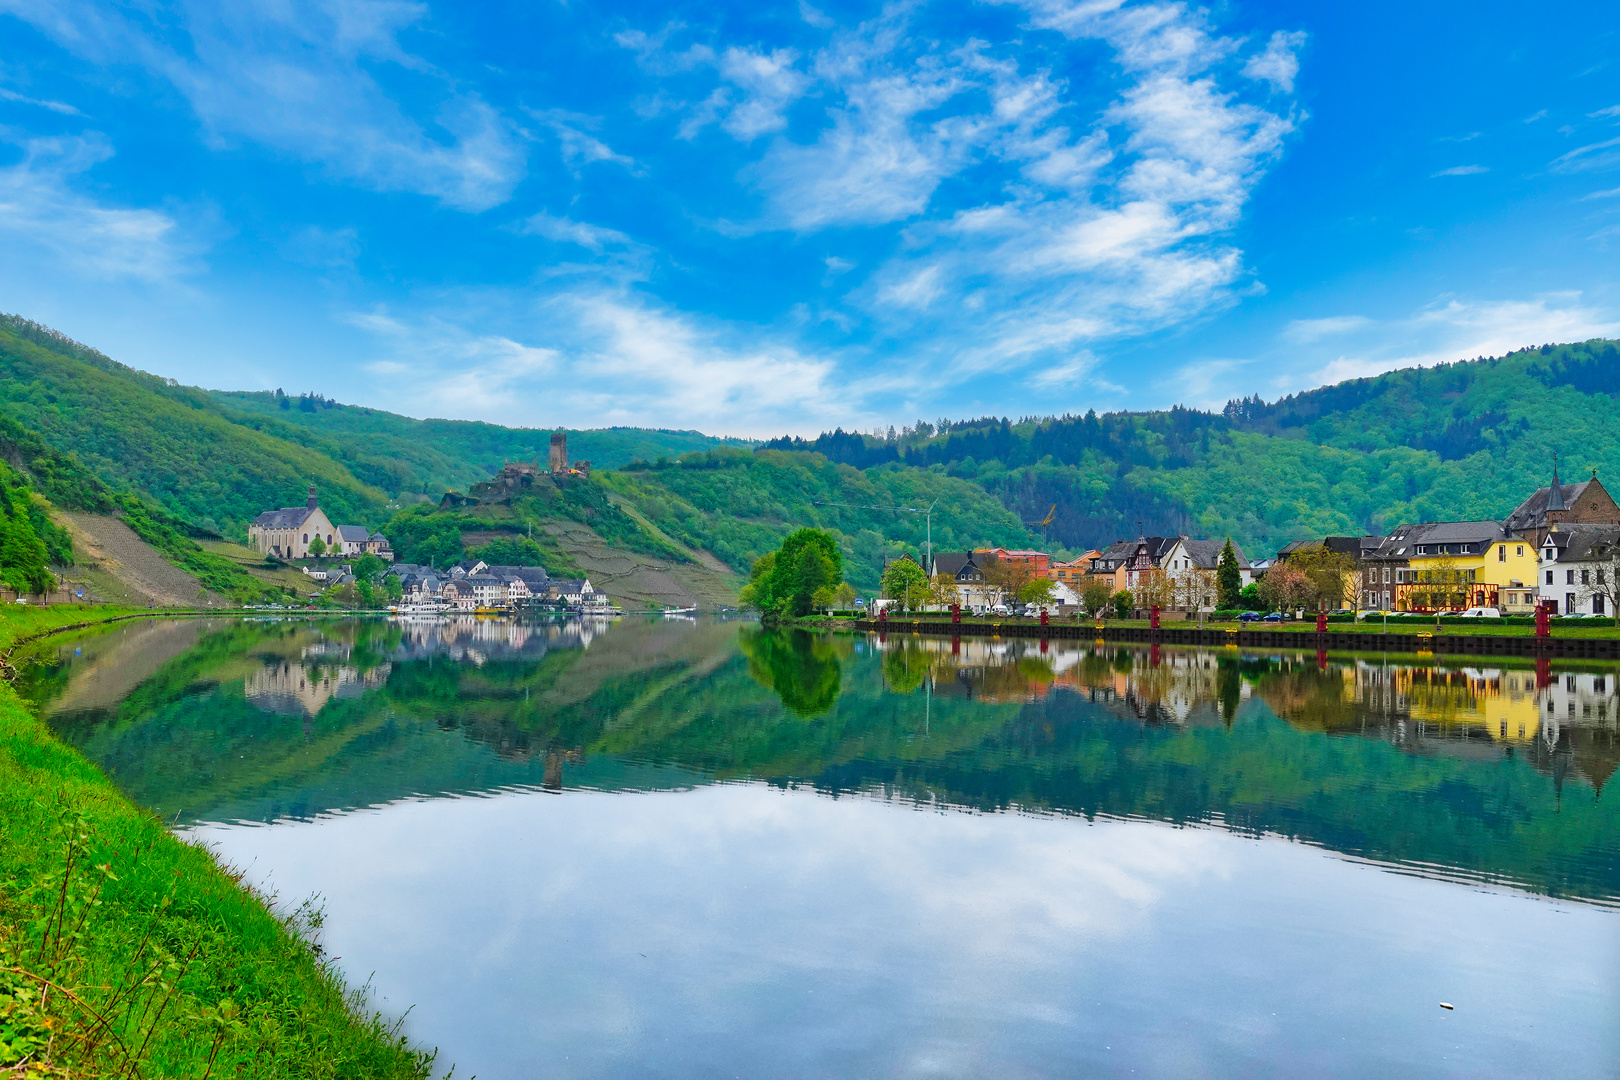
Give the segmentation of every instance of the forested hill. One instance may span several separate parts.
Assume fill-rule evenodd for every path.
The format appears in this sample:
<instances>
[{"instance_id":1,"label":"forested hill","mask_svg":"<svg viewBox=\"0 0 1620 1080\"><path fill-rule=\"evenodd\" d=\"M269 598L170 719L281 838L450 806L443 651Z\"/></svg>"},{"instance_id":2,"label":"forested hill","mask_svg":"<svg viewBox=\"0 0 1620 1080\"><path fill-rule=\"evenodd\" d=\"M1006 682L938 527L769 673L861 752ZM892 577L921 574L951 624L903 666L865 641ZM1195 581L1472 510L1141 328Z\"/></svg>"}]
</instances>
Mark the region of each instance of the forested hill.
<instances>
[{"instance_id":1,"label":"forested hill","mask_svg":"<svg viewBox=\"0 0 1620 1080\"><path fill-rule=\"evenodd\" d=\"M927 519L872 507L937 505L932 519L935 548L1038 543L1068 554L1146 531L1235 538L1255 557L1302 537L1382 531L1405 520L1500 518L1549 477L1555 450L1568 480L1594 469L1620 480L1620 350L1611 340L1552 346L1348 382L1270 402L1241 399L1218 413L1188 409L918 425L881 436L832 432L814 440L780 439L760 447L694 432L619 428L569 432L570 456L596 466L586 490L529 508L536 520L497 521L484 511L463 511L456 521L425 520L446 489L464 490L511 459L545 459L551 431L455 421L418 420L309 395L204 391L145 374L18 316L0 316L0 414L116 492L173 515L177 528L213 530L238 541L259 510L300 503L312 482L332 518L387 529L408 549L431 542L450 554L487 533L534 526L559 515L594 529L612 547L647 554L703 550L740 571L801 524L835 529L858 583L870 584L886 557L924 544ZM1025 528L1055 504L1056 514L1042 536Z\"/></svg>"},{"instance_id":2,"label":"forested hill","mask_svg":"<svg viewBox=\"0 0 1620 1080\"><path fill-rule=\"evenodd\" d=\"M764 444L772 449L814 451L856 467L925 467L974 481L1026 519L1039 519L1057 503L1048 540L1077 549L1136 534L1138 521L1147 532L1231 535L1261 553L1300 537L1377 532L1407 520L1500 518L1549 476L1556 450L1568 480L1596 471L1620 479L1620 349L1613 340L1523 349L1505 356L1400 371L1330 386L1267 403L1257 398L1233 401L1220 414L1183 408L1147 413L1114 413L1012 421L995 418L916 426L879 436L833 431L814 440L783 438Z\"/></svg>"},{"instance_id":3,"label":"forested hill","mask_svg":"<svg viewBox=\"0 0 1620 1080\"><path fill-rule=\"evenodd\" d=\"M319 486L321 502L333 518L378 527L397 505L441 497L446 489L485 479L508 458L545 459L552 429L511 429L488 424L412 419L372 409L340 405L315 396L287 397L269 393L217 393L182 385L123 365L94 349L21 317L0 315L0 414L17 420L57 452L71 454L102 480L122 490L137 492L198 527L238 536L262 509L303 503L307 484ZM698 433L619 428L569 433L571 457L609 466L634 458L664 456L730 444Z\"/></svg>"}]
</instances>

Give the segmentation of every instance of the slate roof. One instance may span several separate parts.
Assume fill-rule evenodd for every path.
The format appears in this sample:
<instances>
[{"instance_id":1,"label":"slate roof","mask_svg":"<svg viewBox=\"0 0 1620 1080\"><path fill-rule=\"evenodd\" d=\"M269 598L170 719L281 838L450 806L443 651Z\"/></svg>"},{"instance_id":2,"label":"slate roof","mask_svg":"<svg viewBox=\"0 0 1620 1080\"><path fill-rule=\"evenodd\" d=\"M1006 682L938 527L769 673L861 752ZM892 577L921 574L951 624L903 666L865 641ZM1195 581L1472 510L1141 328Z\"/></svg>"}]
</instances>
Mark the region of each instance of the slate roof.
<instances>
[{"instance_id":1,"label":"slate roof","mask_svg":"<svg viewBox=\"0 0 1620 1080\"><path fill-rule=\"evenodd\" d=\"M298 529L317 508L306 506L297 506L262 512L255 518L253 525L263 529Z\"/></svg>"},{"instance_id":2,"label":"slate roof","mask_svg":"<svg viewBox=\"0 0 1620 1080\"><path fill-rule=\"evenodd\" d=\"M1122 541L1112 543L1091 561L1094 567L1099 563L1112 564L1112 568L1116 568L1123 561L1132 557L1136 547L1136 541Z\"/></svg>"},{"instance_id":3,"label":"slate roof","mask_svg":"<svg viewBox=\"0 0 1620 1080\"><path fill-rule=\"evenodd\" d=\"M1504 523L1510 531L1519 531L1537 528L1545 524L1545 516L1549 508L1553 490L1550 485L1538 489L1507 517ZM1575 483L1559 485L1559 494L1564 506L1553 505L1550 509L1565 509L1579 499L1592 481L1588 479Z\"/></svg>"},{"instance_id":4,"label":"slate roof","mask_svg":"<svg viewBox=\"0 0 1620 1080\"><path fill-rule=\"evenodd\" d=\"M369 540L371 535L368 529L362 526L352 525L337 525L336 530L338 538L343 542L364 543Z\"/></svg>"},{"instance_id":5,"label":"slate roof","mask_svg":"<svg viewBox=\"0 0 1620 1080\"><path fill-rule=\"evenodd\" d=\"M1375 549L1366 553L1366 557L1376 559L1407 559L1415 556L1417 545L1458 544L1477 545L1510 538L1510 532L1499 522L1491 520L1464 522L1412 523L1398 527Z\"/></svg>"},{"instance_id":6,"label":"slate roof","mask_svg":"<svg viewBox=\"0 0 1620 1080\"><path fill-rule=\"evenodd\" d=\"M959 578L963 570L971 565L976 568L977 564L973 560L971 552L939 552L934 554L934 574L948 574L954 578Z\"/></svg>"},{"instance_id":7,"label":"slate roof","mask_svg":"<svg viewBox=\"0 0 1620 1080\"><path fill-rule=\"evenodd\" d=\"M537 584L546 584L549 580L549 576L544 567L520 565L492 565L487 568L488 573L520 578L531 586Z\"/></svg>"},{"instance_id":8,"label":"slate roof","mask_svg":"<svg viewBox=\"0 0 1620 1080\"><path fill-rule=\"evenodd\" d=\"M1214 569L1218 567L1221 553L1225 546L1226 540L1197 540L1183 537L1181 544L1196 568L1203 569ZM1248 564L1240 546L1234 542L1233 547L1239 569L1246 568Z\"/></svg>"},{"instance_id":9,"label":"slate roof","mask_svg":"<svg viewBox=\"0 0 1620 1080\"><path fill-rule=\"evenodd\" d=\"M1543 550L1549 545L1557 548L1557 561L1579 561L1594 558L1593 549L1602 544L1620 544L1620 526L1603 524L1558 523L1554 529L1549 531L1543 543Z\"/></svg>"}]
</instances>

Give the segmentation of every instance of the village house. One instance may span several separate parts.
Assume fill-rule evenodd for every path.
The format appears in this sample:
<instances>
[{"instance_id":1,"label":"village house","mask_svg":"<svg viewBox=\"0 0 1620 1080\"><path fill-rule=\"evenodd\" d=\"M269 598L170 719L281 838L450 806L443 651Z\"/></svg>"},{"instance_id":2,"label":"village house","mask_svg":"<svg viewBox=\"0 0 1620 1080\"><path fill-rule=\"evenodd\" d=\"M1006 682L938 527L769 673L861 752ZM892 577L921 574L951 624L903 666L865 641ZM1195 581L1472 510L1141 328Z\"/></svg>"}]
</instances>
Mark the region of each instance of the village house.
<instances>
[{"instance_id":1,"label":"village house","mask_svg":"<svg viewBox=\"0 0 1620 1080\"><path fill-rule=\"evenodd\" d=\"M993 606L997 600L986 579L983 568L975 559L975 552L938 552L934 558L934 573L936 577L942 574L951 577L957 587L958 603L969 611L981 611Z\"/></svg>"},{"instance_id":2,"label":"village house","mask_svg":"<svg viewBox=\"0 0 1620 1080\"><path fill-rule=\"evenodd\" d=\"M1051 557L1049 553L1020 549L997 548L974 549L973 554L977 562L982 566L992 559L1006 563L1028 565L1032 577L1046 577L1051 567Z\"/></svg>"},{"instance_id":3,"label":"village house","mask_svg":"<svg viewBox=\"0 0 1620 1080\"><path fill-rule=\"evenodd\" d=\"M1055 582L1066 585L1077 592L1083 589L1086 577L1090 574L1092 560L1101 555L1100 551L1092 549L1072 560L1052 563L1047 575Z\"/></svg>"},{"instance_id":4,"label":"village house","mask_svg":"<svg viewBox=\"0 0 1620 1080\"><path fill-rule=\"evenodd\" d=\"M1215 610L1217 599L1217 571L1226 540L1198 540L1184 534L1174 539L1159 560L1159 568L1168 575L1174 586L1176 606L1190 612ZM1245 587L1253 582L1252 572L1241 548L1234 542L1233 547L1239 571L1239 588Z\"/></svg>"},{"instance_id":5,"label":"village house","mask_svg":"<svg viewBox=\"0 0 1620 1080\"><path fill-rule=\"evenodd\" d=\"M1366 556L1367 567L1363 574L1363 593L1377 593L1375 610L1423 612L1488 607L1512 614L1533 614L1536 598L1537 554L1533 546L1494 520L1462 522L1438 522L1402 525ZM1368 575L1376 567L1376 588L1368 586ZM1391 570L1391 589L1384 589L1385 569ZM1393 593L1386 601L1383 592Z\"/></svg>"},{"instance_id":6,"label":"village house","mask_svg":"<svg viewBox=\"0 0 1620 1080\"><path fill-rule=\"evenodd\" d=\"M1087 578L1105 583L1111 596L1125 589L1127 566L1136 553L1136 541L1122 541L1115 542L1092 558Z\"/></svg>"},{"instance_id":7,"label":"village house","mask_svg":"<svg viewBox=\"0 0 1620 1080\"><path fill-rule=\"evenodd\" d=\"M1612 597L1615 573L1620 570L1620 525L1553 522L1544 530L1539 565L1538 599L1550 604L1552 612L1564 615L1581 614L1613 617Z\"/></svg>"}]
</instances>

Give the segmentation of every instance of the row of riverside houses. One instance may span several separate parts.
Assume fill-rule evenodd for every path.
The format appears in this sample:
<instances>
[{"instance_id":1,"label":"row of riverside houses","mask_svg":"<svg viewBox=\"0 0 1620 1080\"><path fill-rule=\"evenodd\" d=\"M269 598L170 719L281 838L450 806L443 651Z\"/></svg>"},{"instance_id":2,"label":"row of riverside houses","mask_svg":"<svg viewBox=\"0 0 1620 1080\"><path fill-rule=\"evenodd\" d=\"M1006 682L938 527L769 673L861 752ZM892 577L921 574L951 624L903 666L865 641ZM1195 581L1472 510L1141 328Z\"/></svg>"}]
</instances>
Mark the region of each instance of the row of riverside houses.
<instances>
[{"instance_id":1,"label":"row of riverside houses","mask_svg":"<svg viewBox=\"0 0 1620 1080\"><path fill-rule=\"evenodd\" d=\"M1185 534L1173 537L1139 536L1135 541L1119 541L1102 550L1090 550L1069 561L1054 561L1048 552L986 548L965 552L942 552L935 555L930 577L945 574L953 579L964 607L981 611L1002 602L1003 597L987 572L993 563L1024 564L1032 575L1052 580L1054 605L1060 610L1082 607L1082 594L1091 583L1103 583L1111 596L1123 591L1138 592L1150 573L1162 580L1166 610L1177 609L1186 612L1215 611L1217 596L1215 577L1225 540L1198 540ZM1257 573L1237 544L1233 543L1241 587L1252 583Z\"/></svg>"},{"instance_id":2,"label":"row of riverside houses","mask_svg":"<svg viewBox=\"0 0 1620 1080\"><path fill-rule=\"evenodd\" d=\"M403 602L462 610L523 607L531 605L554 606L587 613L609 610L610 604L607 595L594 589L588 579L553 579L542 566L491 565L479 560L466 560L443 570L418 564L396 563L387 572L400 578Z\"/></svg>"},{"instance_id":3,"label":"row of riverside houses","mask_svg":"<svg viewBox=\"0 0 1620 1080\"><path fill-rule=\"evenodd\" d=\"M1535 491L1504 519L1403 524L1385 536L1333 537L1290 544L1279 552L1279 561L1315 546L1357 559L1358 604L1363 610L1425 613L1476 608L1496 610L1505 615L1532 614L1541 603L1561 615L1612 615L1617 593L1615 577L1620 570L1620 509L1593 472L1589 479L1569 484L1560 482L1555 461L1551 483Z\"/></svg>"},{"instance_id":4,"label":"row of riverside houses","mask_svg":"<svg viewBox=\"0 0 1620 1080\"><path fill-rule=\"evenodd\" d=\"M334 526L318 505L316 487L310 485L306 505L262 512L250 525L248 531L250 542L261 554L291 561L310 557L310 545L319 539L323 555L334 557L351 557L372 553L389 562L395 557L385 536L357 525Z\"/></svg>"}]
</instances>

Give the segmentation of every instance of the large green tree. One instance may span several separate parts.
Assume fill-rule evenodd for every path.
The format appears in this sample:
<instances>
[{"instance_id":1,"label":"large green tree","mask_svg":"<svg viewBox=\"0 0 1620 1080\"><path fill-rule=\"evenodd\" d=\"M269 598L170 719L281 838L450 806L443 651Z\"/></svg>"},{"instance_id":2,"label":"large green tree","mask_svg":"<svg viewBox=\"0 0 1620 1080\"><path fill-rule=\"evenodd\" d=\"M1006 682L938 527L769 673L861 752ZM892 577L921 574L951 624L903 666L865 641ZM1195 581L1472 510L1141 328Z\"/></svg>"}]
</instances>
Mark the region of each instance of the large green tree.
<instances>
[{"instance_id":1,"label":"large green tree","mask_svg":"<svg viewBox=\"0 0 1620 1080\"><path fill-rule=\"evenodd\" d=\"M818 591L835 589L843 581L843 561L836 539L826 530L802 528L787 536L777 551L761 557L754 565L749 582L738 597L742 604L779 617L802 616L814 610Z\"/></svg>"},{"instance_id":2,"label":"large green tree","mask_svg":"<svg viewBox=\"0 0 1620 1080\"><path fill-rule=\"evenodd\" d=\"M903 557L893 561L885 568L881 580L882 593L886 598L900 601L905 604L927 600L932 596L931 588L926 575L920 565L908 557Z\"/></svg>"}]
</instances>

